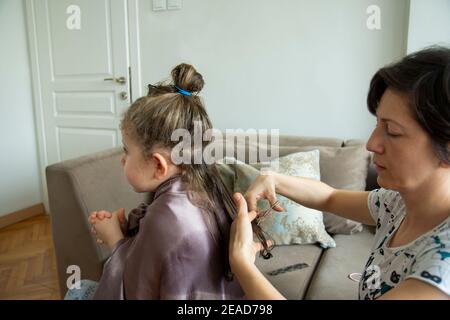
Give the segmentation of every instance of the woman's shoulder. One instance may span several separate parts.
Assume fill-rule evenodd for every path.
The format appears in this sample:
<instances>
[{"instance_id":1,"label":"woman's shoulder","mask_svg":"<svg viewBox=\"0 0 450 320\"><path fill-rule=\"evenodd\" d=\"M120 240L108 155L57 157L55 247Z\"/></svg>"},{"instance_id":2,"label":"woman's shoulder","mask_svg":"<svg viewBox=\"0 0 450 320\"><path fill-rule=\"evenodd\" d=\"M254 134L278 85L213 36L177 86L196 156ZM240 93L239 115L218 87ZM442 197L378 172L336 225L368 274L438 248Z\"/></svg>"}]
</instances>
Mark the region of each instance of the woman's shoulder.
<instances>
[{"instance_id":1,"label":"woman's shoulder","mask_svg":"<svg viewBox=\"0 0 450 320\"><path fill-rule=\"evenodd\" d=\"M421 252L425 253L430 250L441 250L439 249L450 251L450 220L450 216L431 230L422 235L420 243ZM447 256L449 259L450 264L450 253L449 251Z\"/></svg>"},{"instance_id":2,"label":"woman's shoulder","mask_svg":"<svg viewBox=\"0 0 450 320\"><path fill-rule=\"evenodd\" d=\"M420 240L416 242L414 261L411 270L411 274L406 278L415 278L426 282L440 289L450 296L450 217L430 231L423 235Z\"/></svg>"},{"instance_id":3,"label":"woman's shoulder","mask_svg":"<svg viewBox=\"0 0 450 320\"><path fill-rule=\"evenodd\" d=\"M392 190L382 188L373 190L369 193L368 204L369 210L373 218L376 222L377 230L385 226L393 224L396 220L401 218L405 213L405 205L403 200L399 192Z\"/></svg>"},{"instance_id":4,"label":"woman's shoulder","mask_svg":"<svg viewBox=\"0 0 450 320\"><path fill-rule=\"evenodd\" d=\"M378 188L380 189L375 189L371 191L370 190L369 196L370 200L374 202L376 207L379 208L387 208L388 206L392 207L393 205L397 203L401 203L403 201L401 196L399 192L394 190L382 188Z\"/></svg>"}]
</instances>

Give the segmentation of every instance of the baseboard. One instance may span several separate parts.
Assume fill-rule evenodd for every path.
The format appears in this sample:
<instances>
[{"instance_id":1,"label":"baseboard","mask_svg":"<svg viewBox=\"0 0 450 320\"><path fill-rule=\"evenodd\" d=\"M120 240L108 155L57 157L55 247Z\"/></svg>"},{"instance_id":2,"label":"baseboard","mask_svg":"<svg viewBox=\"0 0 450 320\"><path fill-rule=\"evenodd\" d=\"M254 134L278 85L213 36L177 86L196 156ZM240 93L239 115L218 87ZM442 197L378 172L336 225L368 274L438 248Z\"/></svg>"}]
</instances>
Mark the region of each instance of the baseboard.
<instances>
[{"instance_id":1,"label":"baseboard","mask_svg":"<svg viewBox=\"0 0 450 320\"><path fill-rule=\"evenodd\" d=\"M45 209L43 204L41 203L35 205L18 211L1 216L0 217L0 229L11 225L24 220L34 217L38 215L45 214Z\"/></svg>"}]
</instances>

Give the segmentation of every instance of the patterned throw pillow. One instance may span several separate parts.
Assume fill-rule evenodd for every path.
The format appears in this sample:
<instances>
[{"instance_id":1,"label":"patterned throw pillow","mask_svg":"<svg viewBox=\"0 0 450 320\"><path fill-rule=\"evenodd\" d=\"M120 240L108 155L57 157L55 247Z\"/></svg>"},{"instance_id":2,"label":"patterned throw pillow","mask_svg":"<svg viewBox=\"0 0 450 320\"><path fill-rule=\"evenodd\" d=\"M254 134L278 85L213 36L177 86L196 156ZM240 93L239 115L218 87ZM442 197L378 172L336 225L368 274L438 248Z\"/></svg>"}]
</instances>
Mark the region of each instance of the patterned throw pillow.
<instances>
[{"instance_id":1,"label":"patterned throw pillow","mask_svg":"<svg viewBox=\"0 0 450 320\"><path fill-rule=\"evenodd\" d=\"M321 247L326 248L337 246L334 240L326 231L323 222L323 217L322 212L302 206L282 196L277 196L278 199L285 212L278 213L274 212L265 217L260 224L261 228L274 240L276 245L301 244L306 244L319 243ZM320 180L319 157L319 150L315 150L307 152L302 152L294 153L278 159L271 163L271 167L277 169L273 171L283 174L293 176L300 176ZM235 164L227 165L223 164L219 165L219 171L222 173L228 172L227 181L230 181L230 171L226 169L226 165L234 169L234 192L245 193L250 185L260 173L260 169L266 166L259 164L249 165L234 159ZM269 204L266 200L258 201L258 209L262 211L268 208ZM227 159L227 163L230 163L230 159Z\"/></svg>"}]
</instances>

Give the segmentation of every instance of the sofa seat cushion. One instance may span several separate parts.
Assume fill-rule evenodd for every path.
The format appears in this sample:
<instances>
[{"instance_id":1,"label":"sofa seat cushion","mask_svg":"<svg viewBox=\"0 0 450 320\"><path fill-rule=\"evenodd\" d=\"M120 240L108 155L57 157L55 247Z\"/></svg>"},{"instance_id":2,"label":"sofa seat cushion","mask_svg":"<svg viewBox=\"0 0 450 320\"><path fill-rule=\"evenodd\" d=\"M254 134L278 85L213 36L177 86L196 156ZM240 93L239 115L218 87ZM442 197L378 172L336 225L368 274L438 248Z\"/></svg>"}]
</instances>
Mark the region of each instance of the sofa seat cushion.
<instances>
[{"instance_id":1,"label":"sofa seat cushion","mask_svg":"<svg viewBox=\"0 0 450 320\"><path fill-rule=\"evenodd\" d=\"M314 244L305 244L301 245L289 245L277 246L272 250L273 256L271 259L265 260L257 255L256 261L256 265L268 280L288 299L303 299L313 274L314 273L321 256L323 249ZM308 267L276 275L267 274L273 270L300 263L305 263L309 265Z\"/></svg>"},{"instance_id":2,"label":"sofa seat cushion","mask_svg":"<svg viewBox=\"0 0 450 320\"><path fill-rule=\"evenodd\" d=\"M312 300L326 300L331 299L350 300L354 300L358 299L358 283L349 278L350 273L362 273L363 270L369 256L374 237L373 233L369 227L364 226L363 231L359 233L351 235L335 235L336 247L325 250L316 269L309 288L305 298Z\"/></svg>"}]
</instances>

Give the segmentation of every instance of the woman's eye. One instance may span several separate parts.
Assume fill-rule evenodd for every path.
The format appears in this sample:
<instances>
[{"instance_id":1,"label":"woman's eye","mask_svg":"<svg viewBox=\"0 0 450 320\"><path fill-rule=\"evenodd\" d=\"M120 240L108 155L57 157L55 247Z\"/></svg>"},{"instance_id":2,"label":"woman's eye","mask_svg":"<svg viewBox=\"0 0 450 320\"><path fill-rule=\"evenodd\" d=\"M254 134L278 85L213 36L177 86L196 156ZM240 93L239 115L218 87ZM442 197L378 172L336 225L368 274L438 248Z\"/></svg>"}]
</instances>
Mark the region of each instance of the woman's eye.
<instances>
[{"instance_id":1,"label":"woman's eye","mask_svg":"<svg viewBox=\"0 0 450 320\"><path fill-rule=\"evenodd\" d=\"M122 147L124 153L127 154L128 152L126 148L124 147Z\"/></svg>"},{"instance_id":2,"label":"woman's eye","mask_svg":"<svg viewBox=\"0 0 450 320\"><path fill-rule=\"evenodd\" d=\"M398 137L402 135L396 133L387 131L388 136L393 137Z\"/></svg>"},{"instance_id":3,"label":"woman's eye","mask_svg":"<svg viewBox=\"0 0 450 320\"><path fill-rule=\"evenodd\" d=\"M388 136L395 137L401 136L401 134L395 129L394 129L389 125L387 126L386 127L386 131Z\"/></svg>"}]
</instances>

